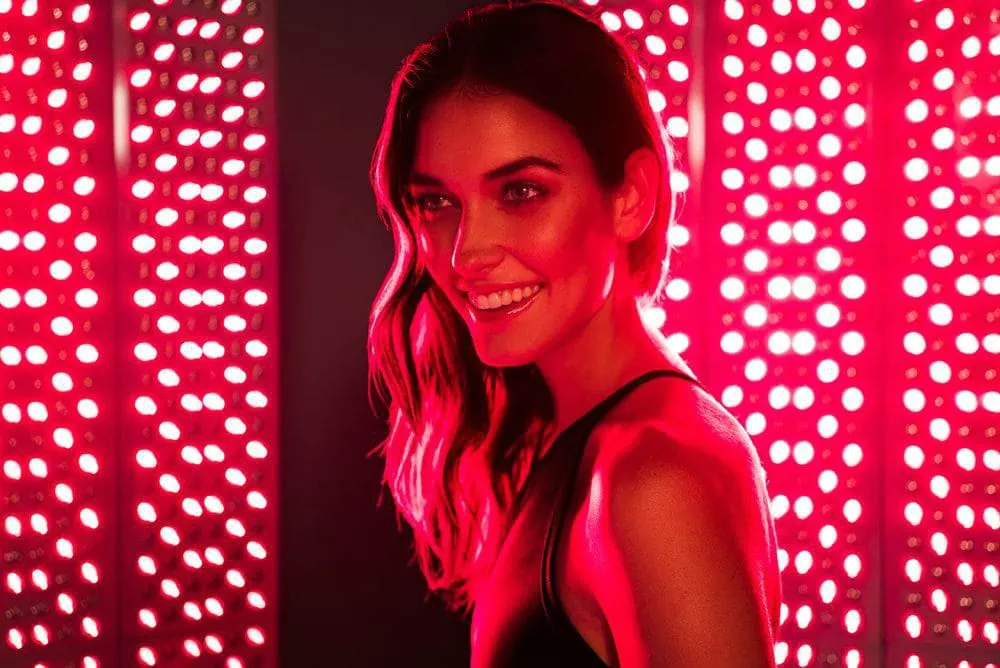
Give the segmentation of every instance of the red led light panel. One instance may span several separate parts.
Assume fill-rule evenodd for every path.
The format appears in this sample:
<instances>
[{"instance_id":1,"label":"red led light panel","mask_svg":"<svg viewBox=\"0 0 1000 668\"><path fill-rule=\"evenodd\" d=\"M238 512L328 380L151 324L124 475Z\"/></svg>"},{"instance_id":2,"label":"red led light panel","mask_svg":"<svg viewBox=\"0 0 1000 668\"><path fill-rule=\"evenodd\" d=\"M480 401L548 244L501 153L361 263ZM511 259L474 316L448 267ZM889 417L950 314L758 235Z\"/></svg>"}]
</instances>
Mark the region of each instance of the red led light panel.
<instances>
[{"instance_id":1,"label":"red led light panel","mask_svg":"<svg viewBox=\"0 0 1000 668\"><path fill-rule=\"evenodd\" d=\"M888 461L886 569L886 626L890 664L918 668L941 665L1000 666L1000 334L1000 81L1000 10L993 4L967 0L947 3L893 2L893 43L888 55L893 71L887 140L893 143L887 168L893 179L887 227L896 240L890 285L899 294L892 310L890 396L893 406Z\"/></svg>"},{"instance_id":2,"label":"red led light panel","mask_svg":"<svg viewBox=\"0 0 1000 668\"><path fill-rule=\"evenodd\" d=\"M874 161L870 136L874 76L872 10L864 0L845 2L747 2L729 0L705 5L705 150L703 235L711 290L706 296L714 352L709 363L710 377L726 379L719 389L720 400L740 419L756 444L767 476L778 533L783 587L781 630L774 649L778 666L812 666L829 661L844 666L869 665L879 657L879 577L876 545L879 534L878 451L881 433L879 418L879 301L872 289L880 274L871 230L876 200L870 184Z\"/></svg>"},{"instance_id":3,"label":"red led light panel","mask_svg":"<svg viewBox=\"0 0 1000 668\"><path fill-rule=\"evenodd\" d=\"M228 668L275 664L276 602L276 387L276 253L273 97L267 7L258 2L237 0L197 3L158 1L128 3L121 67L123 134L120 154L122 217L122 348L130 357L123 378L123 442L126 453L123 625L130 659L140 666L224 665Z\"/></svg>"},{"instance_id":4,"label":"red led light panel","mask_svg":"<svg viewBox=\"0 0 1000 668\"><path fill-rule=\"evenodd\" d=\"M277 329L273 74L270 7L255 1L93 3L0 0L0 554L0 665L43 668L176 665L273 666L276 660Z\"/></svg>"},{"instance_id":5,"label":"red led light panel","mask_svg":"<svg viewBox=\"0 0 1000 668\"><path fill-rule=\"evenodd\" d=\"M0 557L0 666L77 666L91 668L108 664L117 604L115 414L114 266L111 260L115 211L110 205L115 184L111 150L110 98L111 63L100 47L110 41L105 26L86 2L0 2Z\"/></svg>"}]
</instances>

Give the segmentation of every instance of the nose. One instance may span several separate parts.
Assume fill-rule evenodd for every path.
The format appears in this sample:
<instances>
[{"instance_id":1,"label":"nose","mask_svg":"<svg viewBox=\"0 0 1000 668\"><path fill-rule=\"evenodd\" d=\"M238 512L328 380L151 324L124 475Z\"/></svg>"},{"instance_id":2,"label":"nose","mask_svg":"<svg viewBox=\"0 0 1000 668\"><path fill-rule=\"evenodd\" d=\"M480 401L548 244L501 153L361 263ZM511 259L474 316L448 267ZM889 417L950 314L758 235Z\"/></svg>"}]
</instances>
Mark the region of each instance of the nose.
<instances>
[{"instance_id":1,"label":"nose","mask_svg":"<svg viewBox=\"0 0 1000 668\"><path fill-rule=\"evenodd\" d=\"M455 272L464 278L474 278L483 276L500 263L503 258L503 249L499 235L501 231L495 216L479 207L469 206L464 210L453 245L451 263Z\"/></svg>"}]
</instances>

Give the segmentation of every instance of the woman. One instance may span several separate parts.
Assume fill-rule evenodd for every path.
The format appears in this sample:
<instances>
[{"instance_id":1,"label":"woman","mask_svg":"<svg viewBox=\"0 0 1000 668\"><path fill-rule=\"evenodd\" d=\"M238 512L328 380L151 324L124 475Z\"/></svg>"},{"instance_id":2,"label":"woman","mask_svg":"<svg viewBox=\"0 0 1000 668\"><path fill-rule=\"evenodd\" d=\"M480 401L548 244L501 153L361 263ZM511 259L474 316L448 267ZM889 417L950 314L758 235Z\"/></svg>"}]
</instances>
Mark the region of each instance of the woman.
<instances>
[{"instance_id":1,"label":"woman","mask_svg":"<svg viewBox=\"0 0 1000 668\"><path fill-rule=\"evenodd\" d=\"M372 378L391 408L391 432L383 447L386 480L399 510L414 530L417 555L429 585L459 609L472 612L472 666L754 667L771 665L780 602L775 540L761 466L746 431L704 389L659 332L644 325L640 309L658 297L668 272L667 234L674 208L665 135L650 109L641 76L627 49L588 18L560 4L499 4L465 14L411 54L396 77L371 171L381 215L395 234L396 258L373 307L369 331Z\"/></svg>"}]
</instances>

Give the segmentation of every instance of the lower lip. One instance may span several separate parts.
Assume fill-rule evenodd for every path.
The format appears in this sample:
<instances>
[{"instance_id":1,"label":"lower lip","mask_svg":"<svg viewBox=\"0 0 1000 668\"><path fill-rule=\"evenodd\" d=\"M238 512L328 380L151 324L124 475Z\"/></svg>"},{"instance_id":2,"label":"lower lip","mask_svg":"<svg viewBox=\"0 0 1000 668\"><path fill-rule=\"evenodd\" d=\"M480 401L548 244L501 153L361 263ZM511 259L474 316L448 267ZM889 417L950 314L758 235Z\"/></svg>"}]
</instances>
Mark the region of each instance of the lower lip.
<instances>
[{"instance_id":1,"label":"lower lip","mask_svg":"<svg viewBox=\"0 0 1000 668\"><path fill-rule=\"evenodd\" d=\"M503 322L523 312L534 303L541 293L545 286L543 286L528 299L495 309L485 310L481 310L469 304L468 307L472 317L475 322L484 324L489 323L498 323Z\"/></svg>"}]
</instances>

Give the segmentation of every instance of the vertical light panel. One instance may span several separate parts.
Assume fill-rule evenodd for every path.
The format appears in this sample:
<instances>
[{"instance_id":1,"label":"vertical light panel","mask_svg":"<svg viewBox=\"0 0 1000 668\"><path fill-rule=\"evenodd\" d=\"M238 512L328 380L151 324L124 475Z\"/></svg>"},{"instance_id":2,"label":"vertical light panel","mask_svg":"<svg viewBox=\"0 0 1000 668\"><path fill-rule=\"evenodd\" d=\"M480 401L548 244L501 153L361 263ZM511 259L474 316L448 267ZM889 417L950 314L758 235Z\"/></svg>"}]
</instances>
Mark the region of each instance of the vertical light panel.
<instances>
[{"instance_id":1,"label":"vertical light panel","mask_svg":"<svg viewBox=\"0 0 1000 668\"><path fill-rule=\"evenodd\" d=\"M140 666L204 665L231 668L275 665L276 603L277 368L276 253L272 36L260 2L237 0L175 1L127 2L122 30L125 37L120 68L124 125L120 156L123 211L121 241L121 346L127 358L122 367L124 467L123 633L124 660Z\"/></svg>"},{"instance_id":2,"label":"vertical light panel","mask_svg":"<svg viewBox=\"0 0 1000 668\"><path fill-rule=\"evenodd\" d=\"M107 29L88 2L0 0L0 665L49 668L109 666L117 613L116 510L113 296L114 177L111 159L110 62Z\"/></svg>"},{"instance_id":3,"label":"vertical light panel","mask_svg":"<svg viewBox=\"0 0 1000 668\"><path fill-rule=\"evenodd\" d=\"M880 274L872 238L872 145L869 137L872 93L870 9L864 0L743 2L728 0L705 4L705 124L706 146L702 227L710 282L703 311L712 321L709 377L725 379L718 393L723 404L740 419L758 447L767 475L778 532L783 586L782 626L774 652L779 666L869 665L878 660L879 606L878 540L880 503L878 460L881 438L878 342L881 318L872 286Z\"/></svg>"},{"instance_id":4,"label":"vertical light panel","mask_svg":"<svg viewBox=\"0 0 1000 668\"><path fill-rule=\"evenodd\" d=\"M1000 666L1000 361L1000 150L998 144L1000 121L1000 11L994 3L963 0L952 2L918 2L898 0L892 3L890 63L893 75L887 105L891 198L887 203L889 231L895 238L890 289L899 296L892 311L890 388L892 437L885 452L889 461L888 510L891 518L886 551L886 628L890 666Z\"/></svg>"},{"instance_id":5,"label":"vertical light panel","mask_svg":"<svg viewBox=\"0 0 1000 668\"><path fill-rule=\"evenodd\" d=\"M688 151L691 84L694 76L693 67L691 1L653 2L646 0L582 0L582 9L597 18L609 32L618 36L637 53L647 85L649 104L661 120L674 155L675 169L671 179L671 187L678 196L680 214L671 230L670 243L672 250L670 276L661 305L649 309L643 314L649 322L662 329L672 348L688 357L702 353L696 291L701 282L693 276L699 267L697 248L693 247L692 228L697 217L696 190L692 184Z\"/></svg>"}]
</instances>

